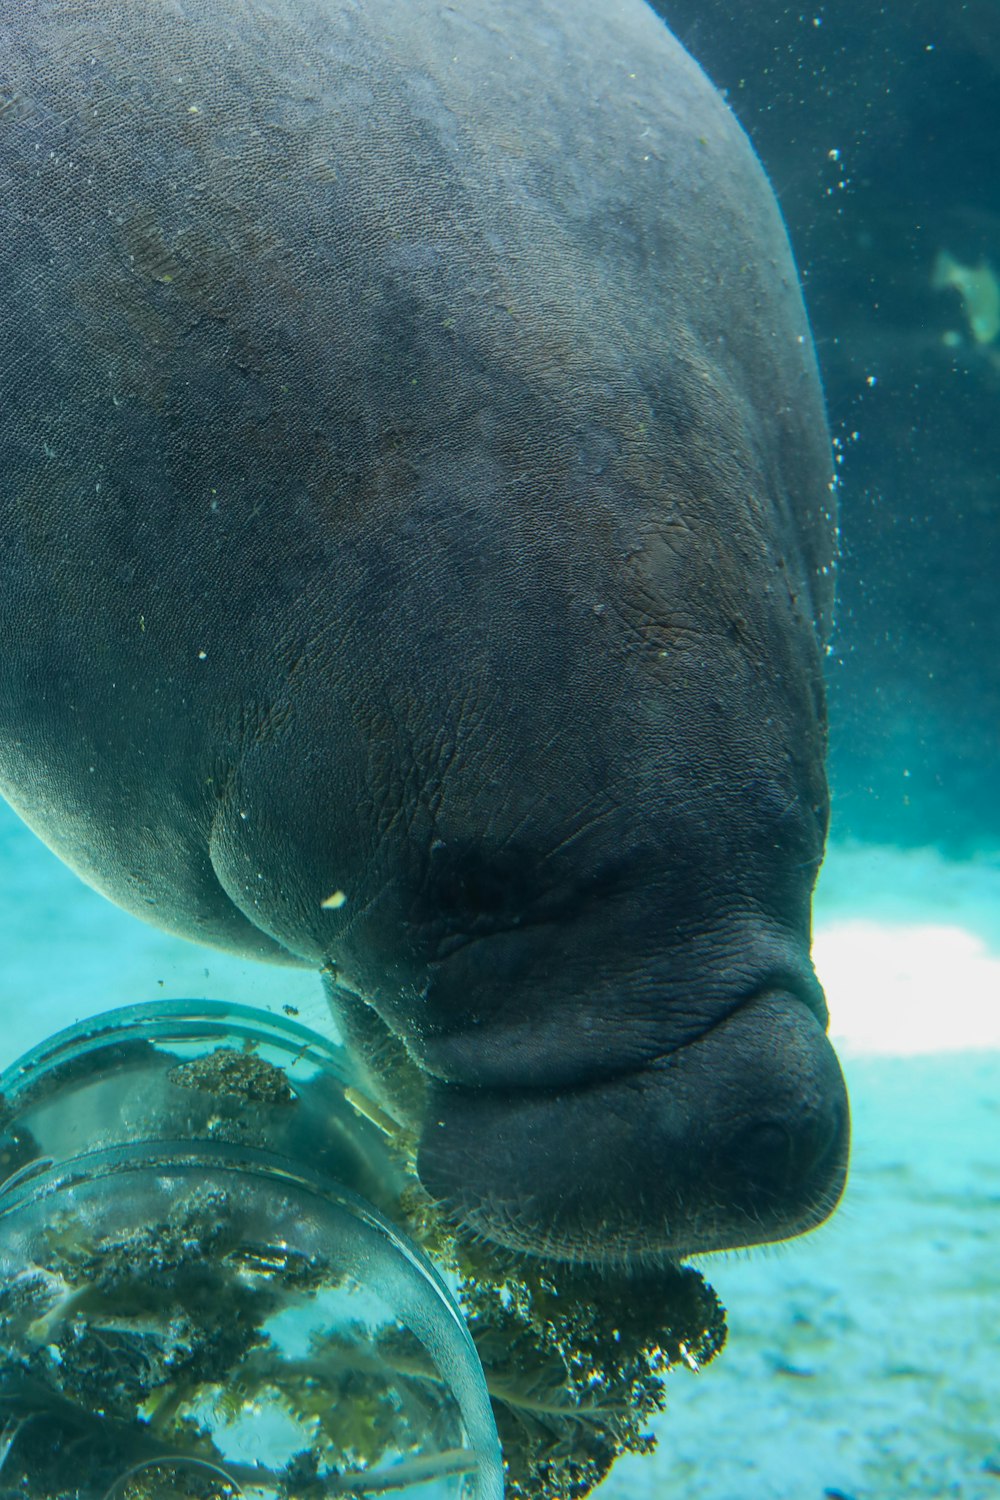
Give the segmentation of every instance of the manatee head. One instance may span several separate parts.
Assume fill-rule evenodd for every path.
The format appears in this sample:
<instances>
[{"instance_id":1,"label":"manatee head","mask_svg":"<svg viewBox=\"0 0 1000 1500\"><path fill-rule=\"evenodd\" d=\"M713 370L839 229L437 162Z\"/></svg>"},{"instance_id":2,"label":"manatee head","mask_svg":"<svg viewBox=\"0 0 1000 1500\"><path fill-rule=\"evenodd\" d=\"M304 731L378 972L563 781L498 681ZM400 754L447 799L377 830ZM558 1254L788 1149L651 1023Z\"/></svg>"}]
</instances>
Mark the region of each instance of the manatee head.
<instances>
[{"instance_id":1,"label":"manatee head","mask_svg":"<svg viewBox=\"0 0 1000 1500\"><path fill-rule=\"evenodd\" d=\"M281 733L246 756L215 821L214 868L236 902L285 946L326 967L344 1032L386 1105L419 1131L418 1171L425 1186L475 1232L509 1247L573 1259L627 1262L778 1240L815 1226L833 1209L844 1183L850 1123L843 1080L826 1032L826 1006L809 959L811 893L826 833L821 674L815 632L770 552L752 568L692 518L628 544L616 527L580 561L479 533L409 557L383 536L397 569L392 618L369 619L367 641L347 654L366 666L348 705L296 698ZM323 749L328 724L338 724L336 758Z\"/></svg>"}]
</instances>

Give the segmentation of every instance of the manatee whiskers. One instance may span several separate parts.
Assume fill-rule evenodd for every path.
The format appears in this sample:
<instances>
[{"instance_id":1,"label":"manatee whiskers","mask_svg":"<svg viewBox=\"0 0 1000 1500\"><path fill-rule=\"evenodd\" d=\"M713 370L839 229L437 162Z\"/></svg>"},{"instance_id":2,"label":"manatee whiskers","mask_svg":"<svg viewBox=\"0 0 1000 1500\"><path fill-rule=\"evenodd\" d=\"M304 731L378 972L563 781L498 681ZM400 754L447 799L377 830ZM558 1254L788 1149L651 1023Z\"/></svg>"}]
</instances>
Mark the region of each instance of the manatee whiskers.
<instances>
[{"instance_id":1,"label":"manatee whiskers","mask_svg":"<svg viewBox=\"0 0 1000 1500\"><path fill-rule=\"evenodd\" d=\"M600 1277L617 1278L627 1272L655 1270L678 1263L678 1252L667 1249L649 1227L637 1234L635 1220L621 1212L605 1214L592 1223L541 1227L538 1212L532 1212L532 1196L505 1197L487 1192L471 1208L468 1200L453 1194L434 1198L435 1205L453 1227L457 1238L490 1250L502 1260L507 1255L513 1263L520 1256L586 1266Z\"/></svg>"},{"instance_id":2,"label":"manatee whiskers","mask_svg":"<svg viewBox=\"0 0 1000 1500\"><path fill-rule=\"evenodd\" d=\"M816 1193L807 1206L806 1218L810 1226L819 1225L826 1222L838 1207L842 1196L842 1188L834 1189L824 1185L822 1189ZM795 1235L791 1232L786 1237L791 1239Z\"/></svg>"}]
</instances>

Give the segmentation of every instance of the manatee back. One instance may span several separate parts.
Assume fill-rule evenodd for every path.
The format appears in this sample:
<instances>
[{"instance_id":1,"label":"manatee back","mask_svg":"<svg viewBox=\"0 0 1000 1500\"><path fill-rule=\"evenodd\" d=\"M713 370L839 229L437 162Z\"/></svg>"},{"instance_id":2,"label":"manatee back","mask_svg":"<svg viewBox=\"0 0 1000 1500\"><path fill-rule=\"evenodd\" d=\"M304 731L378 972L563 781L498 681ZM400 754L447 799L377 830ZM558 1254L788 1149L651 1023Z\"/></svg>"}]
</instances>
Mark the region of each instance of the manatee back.
<instances>
[{"instance_id":1,"label":"manatee back","mask_svg":"<svg viewBox=\"0 0 1000 1500\"><path fill-rule=\"evenodd\" d=\"M712 527L761 532L788 572L807 635L826 626L832 581L827 437L809 334L781 221L755 156L715 91L641 0L469 0L458 8L420 0L0 0L0 301L5 329L0 384L0 514L5 562L0 608L0 786L39 833L90 881L137 913L193 936L265 957L289 957L294 944L267 936L221 888L210 845L219 806L250 749L264 743L320 780L353 761L352 682L398 652L400 622L427 614L416 557L451 558L435 607L478 611L488 630L509 600L509 583L468 585L482 558L533 546L586 587L607 543L586 533L626 497L636 531L677 493L710 496ZM520 600L529 633L544 617L544 567ZM362 858L348 810L337 833ZM381 616L396 621L380 656ZM336 788L347 804L360 772Z\"/></svg>"}]
</instances>

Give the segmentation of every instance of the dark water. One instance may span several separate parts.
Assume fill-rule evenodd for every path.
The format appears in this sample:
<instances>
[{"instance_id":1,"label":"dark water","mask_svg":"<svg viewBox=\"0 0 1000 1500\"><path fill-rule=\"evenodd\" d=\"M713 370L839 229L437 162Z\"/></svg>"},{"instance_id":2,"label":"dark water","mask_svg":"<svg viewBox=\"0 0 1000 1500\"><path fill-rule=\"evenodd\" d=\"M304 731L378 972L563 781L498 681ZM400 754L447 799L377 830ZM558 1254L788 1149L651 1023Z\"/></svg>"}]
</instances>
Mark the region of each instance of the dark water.
<instances>
[{"instance_id":1,"label":"dark water","mask_svg":"<svg viewBox=\"0 0 1000 1500\"><path fill-rule=\"evenodd\" d=\"M1000 10L993 1L898 0L877 6L839 0L804 8L772 0L657 0L656 6L726 94L754 140L778 192L802 272L840 456L842 548L837 631L830 668L835 833L965 850L1000 841L1000 799L995 785L1000 739L1000 422L1000 336L975 338L959 291L933 285L942 251L964 266L1000 272Z\"/></svg>"}]
</instances>

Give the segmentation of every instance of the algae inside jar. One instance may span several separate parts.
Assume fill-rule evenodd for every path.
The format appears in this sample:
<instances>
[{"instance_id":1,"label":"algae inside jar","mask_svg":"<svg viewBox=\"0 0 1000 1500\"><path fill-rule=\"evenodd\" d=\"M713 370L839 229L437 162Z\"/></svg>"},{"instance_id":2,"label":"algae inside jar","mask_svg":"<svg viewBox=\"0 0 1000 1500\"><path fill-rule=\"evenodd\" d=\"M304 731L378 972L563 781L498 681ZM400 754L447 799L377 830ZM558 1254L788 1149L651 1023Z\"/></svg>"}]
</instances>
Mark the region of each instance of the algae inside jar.
<instances>
[{"instance_id":1,"label":"algae inside jar","mask_svg":"<svg viewBox=\"0 0 1000 1500\"><path fill-rule=\"evenodd\" d=\"M349 1104L350 1075L341 1050L302 1026L244 1007L182 1002L166 1007L131 1007L73 1028L26 1055L0 1078L0 1161L10 1173L0 1192L0 1496L31 1500L224 1500L416 1493L434 1500L499 1500L503 1490L499 1448L481 1365L454 1298L422 1255L359 1190L370 1189L390 1208L400 1173L377 1128Z\"/></svg>"}]
</instances>

